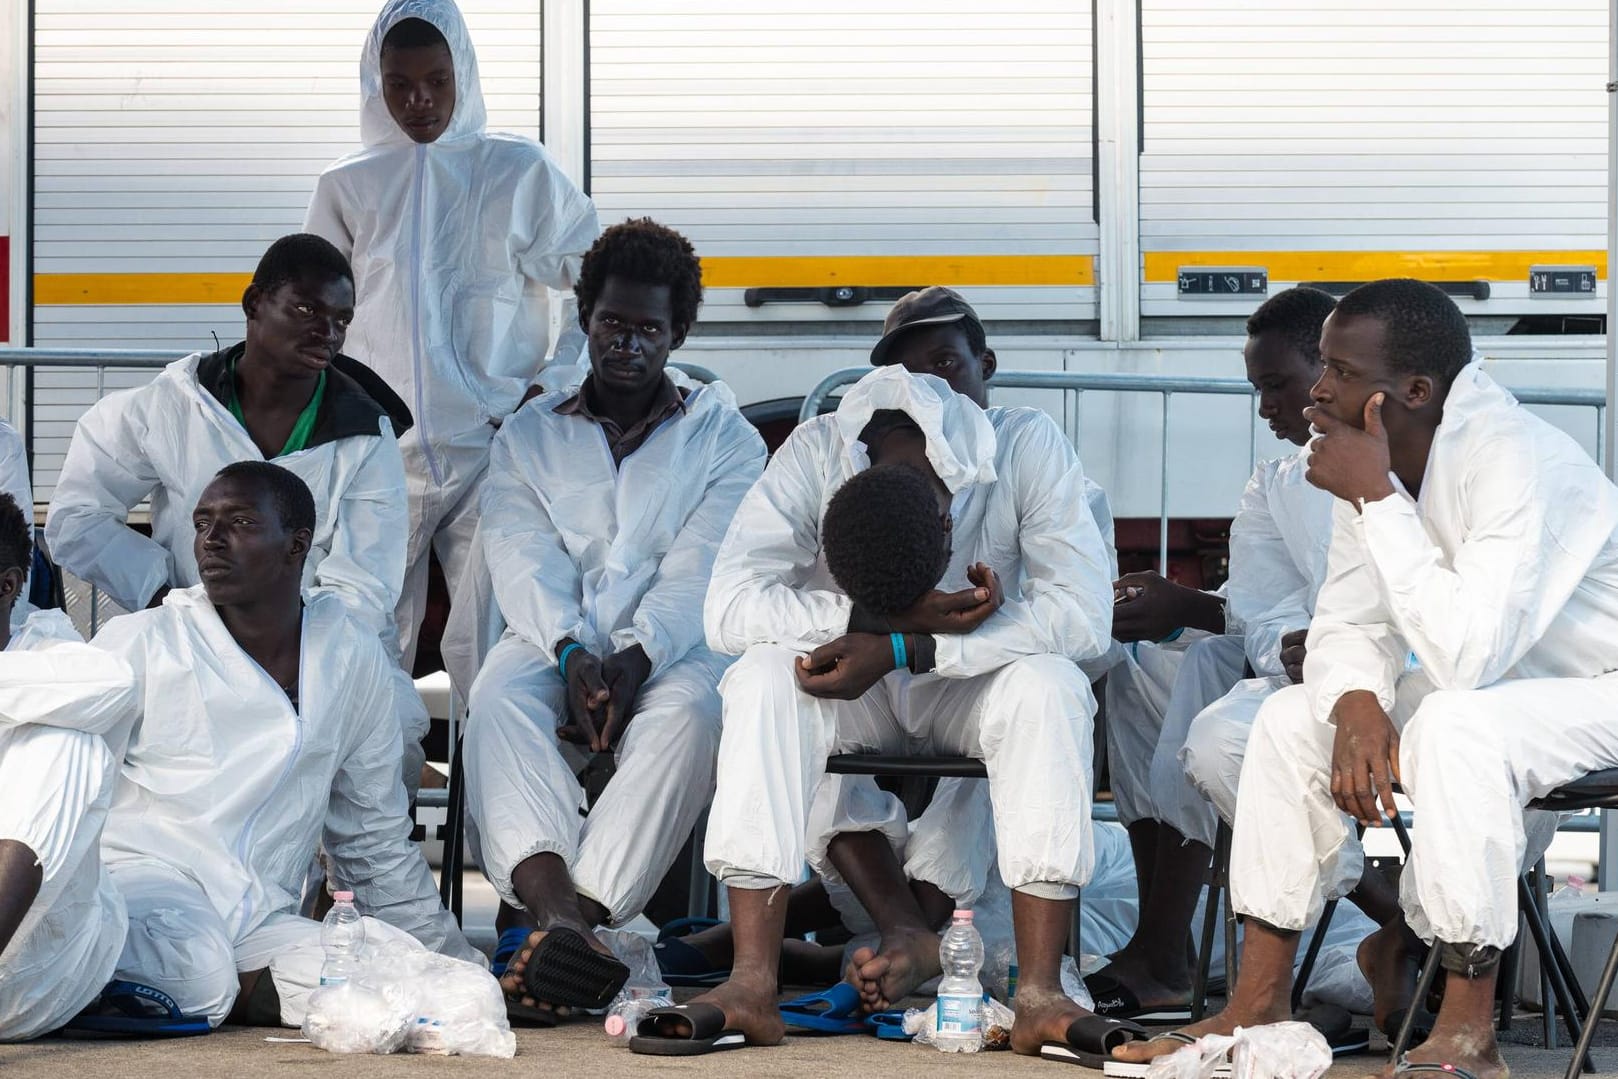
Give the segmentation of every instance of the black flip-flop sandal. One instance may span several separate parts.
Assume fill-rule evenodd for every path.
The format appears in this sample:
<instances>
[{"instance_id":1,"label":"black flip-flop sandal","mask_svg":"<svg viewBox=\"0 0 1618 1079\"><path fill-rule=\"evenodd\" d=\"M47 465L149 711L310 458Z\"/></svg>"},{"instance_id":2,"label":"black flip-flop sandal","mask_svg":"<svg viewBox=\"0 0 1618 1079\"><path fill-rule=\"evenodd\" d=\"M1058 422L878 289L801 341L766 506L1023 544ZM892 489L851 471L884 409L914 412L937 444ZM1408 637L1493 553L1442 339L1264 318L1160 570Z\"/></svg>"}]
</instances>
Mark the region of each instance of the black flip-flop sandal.
<instances>
[{"instance_id":1,"label":"black flip-flop sandal","mask_svg":"<svg viewBox=\"0 0 1618 1079\"><path fill-rule=\"evenodd\" d=\"M726 1018L722 1009L706 1002L654 1009L640 1020L629 1046L632 1052L644 1055L675 1056L694 1056L747 1047L745 1033L726 1026ZM682 1021L690 1029L683 1035L673 1028Z\"/></svg>"},{"instance_id":2,"label":"black flip-flop sandal","mask_svg":"<svg viewBox=\"0 0 1618 1079\"><path fill-rule=\"evenodd\" d=\"M1426 1008L1419 1005L1413 1005L1417 1010L1406 1049L1413 1048L1425 1042L1430 1035L1436 1022L1436 1015ZM1401 1009L1390 1014L1386 1022L1381 1029L1390 1043L1395 1041L1402 1026L1408 1009Z\"/></svg>"},{"instance_id":3,"label":"black flip-flop sandal","mask_svg":"<svg viewBox=\"0 0 1618 1079\"><path fill-rule=\"evenodd\" d=\"M1395 1067L1394 1074L1395 1079L1403 1076L1415 1074L1442 1074L1454 1079L1478 1079L1477 1075L1464 1068L1453 1064L1430 1062L1412 1063L1402 1062Z\"/></svg>"},{"instance_id":4,"label":"black flip-flop sandal","mask_svg":"<svg viewBox=\"0 0 1618 1079\"><path fill-rule=\"evenodd\" d=\"M1138 1024L1115 1018L1092 1014L1074 1018L1066 1028L1064 1041L1045 1041L1039 1053L1042 1059L1097 1069L1109 1058L1113 1048L1138 1040L1145 1040L1148 1032Z\"/></svg>"},{"instance_id":5,"label":"black flip-flop sandal","mask_svg":"<svg viewBox=\"0 0 1618 1079\"><path fill-rule=\"evenodd\" d=\"M524 966L523 985L527 996L550 1004L593 1010L606 1009L630 976L627 966L617 959L595 950L581 934L571 928L550 929L534 948Z\"/></svg>"},{"instance_id":6,"label":"black flip-flop sandal","mask_svg":"<svg viewBox=\"0 0 1618 1079\"><path fill-rule=\"evenodd\" d=\"M505 1003L507 1018L511 1026L533 1029L549 1029L558 1026L561 1020L554 1011L537 1008L506 997Z\"/></svg>"},{"instance_id":7,"label":"black flip-flop sandal","mask_svg":"<svg viewBox=\"0 0 1618 1079\"><path fill-rule=\"evenodd\" d=\"M1370 1043L1370 1029L1355 1027L1352 1014L1340 1006L1328 1004L1316 1004L1295 1014L1293 1020L1307 1023L1313 1027L1325 1038L1335 1058L1369 1051Z\"/></svg>"},{"instance_id":8,"label":"black flip-flop sandal","mask_svg":"<svg viewBox=\"0 0 1618 1079\"><path fill-rule=\"evenodd\" d=\"M1139 1079L1147 1074L1153 1063L1148 1062L1129 1062L1113 1059L1105 1059L1100 1065L1104 1075L1113 1079ZM1196 1044L1199 1039L1179 1031L1168 1031L1151 1036L1147 1041L1166 1041L1178 1043L1179 1048ZM1229 1079L1232 1072L1230 1063L1226 1062L1216 1066L1212 1074L1217 1079Z\"/></svg>"},{"instance_id":9,"label":"black flip-flop sandal","mask_svg":"<svg viewBox=\"0 0 1618 1079\"><path fill-rule=\"evenodd\" d=\"M1183 1025L1191 1021L1190 1005L1143 1006L1133 990L1103 968L1083 980L1093 999L1095 1014L1111 1018L1133 1021L1145 1025Z\"/></svg>"}]
</instances>

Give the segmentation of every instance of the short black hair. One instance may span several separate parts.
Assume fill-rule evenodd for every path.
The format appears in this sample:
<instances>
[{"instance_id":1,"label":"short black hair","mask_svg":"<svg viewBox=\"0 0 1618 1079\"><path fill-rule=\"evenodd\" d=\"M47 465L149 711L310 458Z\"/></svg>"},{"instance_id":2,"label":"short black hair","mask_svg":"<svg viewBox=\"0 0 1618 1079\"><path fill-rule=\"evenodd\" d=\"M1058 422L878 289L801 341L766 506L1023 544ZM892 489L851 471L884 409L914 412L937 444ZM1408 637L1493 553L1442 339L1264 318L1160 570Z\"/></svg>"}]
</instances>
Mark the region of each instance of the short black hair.
<instances>
[{"instance_id":1,"label":"short black hair","mask_svg":"<svg viewBox=\"0 0 1618 1079\"><path fill-rule=\"evenodd\" d=\"M355 280L351 264L336 247L322 237L308 233L297 233L281 237L273 243L258 262L251 284L267 294L291 281L299 281L311 276L323 280L342 278L353 285Z\"/></svg>"},{"instance_id":2,"label":"short black hair","mask_svg":"<svg viewBox=\"0 0 1618 1079\"><path fill-rule=\"evenodd\" d=\"M0 492L0 571L13 568L22 569L25 580L31 567L33 526L28 517L9 493Z\"/></svg>"},{"instance_id":3,"label":"short black hair","mask_svg":"<svg viewBox=\"0 0 1618 1079\"><path fill-rule=\"evenodd\" d=\"M268 491L283 526L288 532L306 528L312 532L316 526L316 509L314 499L307 485L299 476L287 469L269 462L248 460L228 464L215 475L214 480L241 480L261 487Z\"/></svg>"},{"instance_id":4,"label":"short black hair","mask_svg":"<svg viewBox=\"0 0 1618 1079\"><path fill-rule=\"evenodd\" d=\"M825 513L821 537L828 568L836 582L855 603L873 615L886 616L906 610L937 585L947 568L948 552L945 525L930 483L918 470L904 465L877 465L854 475L834 494Z\"/></svg>"},{"instance_id":5,"label":"short black hair","mask_svg":"<svg viewBox=\"0 0 1618 1079\"><path fill-rule=\"evenodd\" d=\"M701 265L692 245L682 234L647 217L624 221L605 230L585 255L575 289L581 320L587 322L608 277L614 276L646 284L667 285L670 291L673 324L688 327L695 324L702 297Z\"/></svg>"},{"instance_id":6,"label":"short black hair","mask_svg":"<svg viewBox=\"0 0 1618 1079\"><path fill-rule=\"evenodd\" d=\"M441 31L431 23L423 19L412 17L401 20L389 29L382 40L380 50L430 47L438 44L448 48L448 43Z\"/></svg>"},{"instance_id":7,"label":"short black hair","mask_svg":"<svg viewBox=\"0 0 1618 1079\"><path fill-rule=\"evenodd\" d=\"M1313 364L1319 364L1321 331L1326 318L1338 303L1329 293L1306 286L1297 286L1283 291L1265 301L1247 320L1246 329L1248 337L1257 337L1265 333L1275 332Z\"/></svg>"},{"instance_id":8,"label":"short black hair","mask_svg":"<svg viewBox=\"0 0 1618 1079\"><path fill-rule=\"evenodd\" d=\"M1375 281L1356 287L1338 301L1335 312L1338 319L1363 316L1377 319L1384 325L1384 360L1391 374L1428 375L1447 387L1472 358L1472 345L1467 320L1453 300L1436 286L1413 278L1394 278Z\"/></svg>"}]
</instances>

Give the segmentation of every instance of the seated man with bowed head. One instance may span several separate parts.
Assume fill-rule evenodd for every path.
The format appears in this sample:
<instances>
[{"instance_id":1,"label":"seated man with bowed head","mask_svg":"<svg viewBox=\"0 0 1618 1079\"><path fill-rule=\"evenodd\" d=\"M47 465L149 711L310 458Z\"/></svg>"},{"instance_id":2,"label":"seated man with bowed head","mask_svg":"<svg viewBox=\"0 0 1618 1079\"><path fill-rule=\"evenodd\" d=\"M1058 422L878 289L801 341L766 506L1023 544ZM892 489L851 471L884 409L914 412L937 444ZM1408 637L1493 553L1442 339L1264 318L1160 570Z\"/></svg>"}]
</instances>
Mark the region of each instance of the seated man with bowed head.
<instances>
[{"instance_id":1,"label":"seated man with bowed head","mask_svg":"<svg viewBox=\"0 0 1618 1079\"><path fill-rule=\"evenodd\" d=\"M1083 470L1068 440L1044 413L1012 409L985 414L982 383L994 366L974 311L948 289L928 289L898 302L872 357L879 366L847 394L837 412L798 426L744 500L717 559L704 615L711 645L741 657L726 675L717 795L708 821L707 864L729 889L736 958L730 981L687 1005L651 1013L630 1048L643 1053L683 1053L781 1041L784 1028L775 1000L787 887L800 876L807 854L810 812L829 754L843 750L967 754L985 760L993 800L1001 876L1012 889L1019 967L1017 1051L1037 1054L1044 1043L1089 1038L1091 1017L1061 992L1059 966L1076 894L1093 865L1087 843L1094 698L1078 665L1109 650L1111 563L1085 496ZM860 435L883 409L904 412L925 434L926 458L951 495L953 553L941 582L908 610L887 618L859 610L826 570L822 526L829 499L870 460ZM882 925L882 948L853 974L867 1002L899 999L925 979L928 951L936 965L938 944L906 888L897 858L884 841L885 862L849 885ZM973 397L917 368L953 375L955 365L977 373Z\"/></svg>"},{"instance_id":2,"label":"seated man with bowed head","mask_svg":"<svg viewBox=\"0 0 1618 1079\"><path fill-rule=\"evenodd\" d=\"M133 668L138 710L126 744L114 747L121 767L100 850L127 908L129 928L117 976L164 990L188 1014L260 1024L301 1024L323 960L319 923L297 914L309 853L323 840L336 886L351 889L366 920L367 943L414 939L456 958L482 962L440 903L431 874L411 832L395 727L375 718L425 710L373 629L358 622L340 598L325 591L302 595L304 564L316 523L316 506L304 482L287 469L261 461L230 464L202 492L191 516L201 586L172 591L158 607L112 620L92 643Z\"/></svg>"},{"instance_id":3,"label":"seated man with bowed head","mask_svg":"<svg viewBox=\"0 0 1618 1079\"><path fill-rule=\"evenodd\" d=\"M493 442L478 532L504 631L471 687L466 745L468 804L481 864L507 906L502 949L515 952L506 981L507 992L540 1009L605 1006L629 972L594 934L596 925L619 925L641 913L686 840L711 795L721 716L717 684L730 660L706 647L701 609L715 555L742 498L764 468L765 446L723 383L694 386L667 363L695 323L702 294L700 261L685 237L646 218L609 227L585 256L577 287L580 322L587 336L591 372L576 391L540 395L511 416ZM588 797L575 776L582 755L605 782Z\"/></svg>"},{"instance_id":4,"label":"seated man with bowed head","mask_svg":"<svg viewBox=\"0 0 1618 1079\"><path fill-rule=\"evenodd\" d=\"M1401 883L1401 907L1412 932L1438 949L1447 980L1431 1036L1397 1064L1491 1079L1505 1077L1492 1017L1500 955L1518 933L1517 876L1524 861L1537 856L1523 813L1525 804L1591 771L1618 766L1618 493L1578 443L1520 405L1474 361L1466 318L1449 297L1429 283L1395 278L1363 285L1342 297L1321 332L1323 367L1308 415L1315 430L1307 479L1336 497L1328 567L1309 626L1303 684L1281 688L1263 702L1250 738L1237 795L1231 867L1232 903L1246 919L1240 980L1224 1012L1186 1030L1192 1036L1290 1019L1291 970L1300 935L1321 914L1325 889L1353 856L1353 820L1378 825L1393 811L1395 781L1411 796L1419 821ZM1377 993L1409 993L1404 955L1387 956L1369 973ZM1136 1061L1171 1052L1180 1044L1167 1038L1114 1051Z\"/></svg>"}]
</instances>

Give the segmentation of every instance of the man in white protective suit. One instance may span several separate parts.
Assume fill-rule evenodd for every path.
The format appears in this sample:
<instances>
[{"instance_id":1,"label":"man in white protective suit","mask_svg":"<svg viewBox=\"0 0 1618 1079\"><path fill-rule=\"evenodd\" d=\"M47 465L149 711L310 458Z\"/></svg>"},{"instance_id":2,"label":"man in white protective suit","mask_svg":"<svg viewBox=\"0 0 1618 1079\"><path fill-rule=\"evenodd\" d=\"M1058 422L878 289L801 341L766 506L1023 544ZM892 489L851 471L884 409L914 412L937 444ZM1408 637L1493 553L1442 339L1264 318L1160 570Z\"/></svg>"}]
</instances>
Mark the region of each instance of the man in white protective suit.
<instances>
[{"instance_id":1,"label":"man in white protective suit","mask_svg":"<svg viewBox=\"0 0 1618 1079\"><path fill-rule=\"evenodd\" d=\"M194 354L171 364L146 386L110 394L89 408L76 426L49 508L46 533L54 561L131 611L159 604L171 588L192 587L201 581L193 551L192 507L220 468L239 460L272 460L303 478L316 497L317 519L305 568L307 588L336 593L361 621L389 640L404 570L404 471L396 435L410 427L409 411L375 373L341 353L354 308L354 276L345 257L319 236L296 234L275 241L260 260L241 302L246 318L245 340L221 351ZM129 513L150 497L152 534L149 538L127 525Z\"/></svg>"},{"instance_id":2,"label":"man in white protective suit","mask_svg":"<svg viewBox=\"0 0 1618 1079\"><path fill-rule=\"evenodd\" d=\"M629 972L593 933L595 925L624 923L642 911L711 797L720 723L719 680L730 660L705 646L701 612L714 558L743 496L764 469L765 445L722 382L696 387L666 365L696 320L701 294L701 264L685 237L647 218L609 227L585 256L576 289L592 370L579 389L538 396L510 418L496 437L481 497L480 538L504 635L489 653L471 690L465 746L468 806L481 866L506 904L502 950L515 953L505 978L508 994L541 1011L607 1005Z\"/></svg>"},{"instance_id":3,"label":"man in white protective suit","mask_svg":"<svg viewBox=\"0 0 1618 1079\"><path fill-rule=\"evenodd\" d=\"M1574 440L1524 409L1473 362L1466 318L1438 288L1401 278L1363 285L1342 298L1322 333L1323 372L1315 388L1309 481L1337 496L1330 560L1309 630L1303 685L1281 689L1263 704L1250 740L1238 795L1232 863L1233 902L1246 919L1241 980L1225 1011L1188 1031L1192 1035L1287 1019L1292 956L1349 847L1353 818L1375 825L1394 810L1392 784L1399 781L1417 807L1414 848L1402 878L1402 907L1414 933L1438 948L1447 975L1443 1003L1431 1035L1407 1060L1485 1079L1505 1076L1491 1024L1499 955L1517 934L1516 877L1530 846L1524 826L1524 803L1593 770L1617 766L1618 650L1618 493ZM1171 1051L1175 1043L1162 1041L1115 1051L1134 1059Z\"/></svg>"},{"instance_id":4,"label":"man in white protective suit","mask_svg":"<svg viewBox=\"0 0 1618 1079\"><path fill-rule=\"evenodd\" d=\"M1151 573L1121 579L1119 587L1143 592L1116 605L1114 636L1146 638L1130 647L1130 659L1109 673L1107 696L1110 775L1120 821L1129 829L1137 866L1142 915L1128 944L1086 980L1099 1013L1157 1023L1189 1020L1188 931L1209 864L1216 826L1215 809L1231 811L1250 719L1268 692L1301 678L1303 640L1325 565L1330 538L1332 495L1306 482L1307 451L1258 464L1247 484L1230 530L1229 576L1222 592L1227 633L1215 637L1186 626L1198 608L1196 602L1174 602L1184 592L1203 601L1214 597L1176 586ZM1335 302L1327 293L1303 287L1285 290L1265 302L1248 320L1244 359L1246 373L1257 394L1257 412L1277 438L1304 448L1308 438L1309 393L1320 372L1319 337ZM1397 896L1378 874L1354 898L1381 924L1397 916ZM1260 677L1240 682L1244 662ZM1171 643L1148 644L1166 634Z\"/></svg>"},{"instance_id":5,"label":"man in white protective suit","mask_svg":"<svg viewBox=\"0 0 1618 1079\"><path fill-rule=\"evenodd\" d=\"M974 311L955 293L936 287L902 298L890 314L872 360L881 367L851 390L836 413L798 426L745 499L718 557L704 612L709 641L718 650L741 655L721 685L725 707L717 790L706 841L707 865L729 888L735 953L730 981L688 1005L652 1013L630 1047L644 1053L684 1053L779 1041L784 1028L774 1000L786 886L802 873L809 812L829 754L842 749L963 753L986 760L1002 878L1012 887L1020 974L1015 1048L1038 1053L1042 1042L1106 1036L1086 1024L1106 1026L1060 993L1059 963L1078 886L1087 878L1093 697L1078 664L1108 651L1110 561L1084 497L1083 469L1065 436L1042 412L1007 408L993 424L982 408L995 362ZM953 556L941 584L903 615L884 619L859 612L826 572L819 530L829 498L869 462L860 434L881 410L901 411L926 434L927 458L951 494ZM865 1001L900 999L937 963L937 943L906 886L898 859L882 839L893 907L907 907L901 924L884 925L882 947L858 972ZM855 891L874 915L880 904Z\"/></svg>"},{"instance_id":6,"label":"man in white protective suit","mask_svg":"<svg viewBox=\"0 0 1618 1079\"><path fill-rule=\"evenodd\" d=\"M295 474L272 463L248 461L229 465L204 490L193 512L194 554L204 583L171 592L159 607L112 620L92 643L130 664L137 684L138 712L126 745L114 747L121 768L100 848L114 886L127 906L129 929L115 976L161 989L187 1014L257 1024L301 1024L323 960L319 923L298 915L298 900L310 852L323 840L334 882L355 892L369 945L410 939L457 958L481 961L439 902L433 879L411 833L395 728L376 719L423 708L382 643L329 592L301 596L299 586L317 512L307 487Z\"/></svg>"},{"instance_id":7,"label":"man in white protective suit","mask_svg":"<svg viewBox=\"0 0 1618 1079\"><path fill-rule=\"evenodd\" d=\"M58 1029L92 1003L111 977L124 943L126 920L123 905L96 853L118 766L105 739L133 720L136 700L133 673L125 661L84 644L61 610L37 611L13 629L10 616L22 589L30 559L32 526L9 494L0 494L0 681L0 1041L24 1040Z\"/></svg>"},{"instance_id":8,"label":"man in white protective suit","mask_svg":"<svg viewBox=\"0 0 1618 1079\"><path fill-rule=\"evenodd\" d=\"M411 669L425 601L429 554L436 550L452 596L457 593L477 524L477 488L497 426L518 407L547 356L554 301L550 289L572 289L580 257L600 232L594 207L536 142L519 136L487 133L476 59L462 14L451 0L388 0L366 39L360 65L362 150L333 162L318 180L304 227L332 241L355 264L358 304L349 337L352 350L406 396L416 425L401 441L408 485L409 520L404 587L397 614L406 670ZM554 362L572 367L583 345L564 303Z\"/></svg>"}]
</instances>

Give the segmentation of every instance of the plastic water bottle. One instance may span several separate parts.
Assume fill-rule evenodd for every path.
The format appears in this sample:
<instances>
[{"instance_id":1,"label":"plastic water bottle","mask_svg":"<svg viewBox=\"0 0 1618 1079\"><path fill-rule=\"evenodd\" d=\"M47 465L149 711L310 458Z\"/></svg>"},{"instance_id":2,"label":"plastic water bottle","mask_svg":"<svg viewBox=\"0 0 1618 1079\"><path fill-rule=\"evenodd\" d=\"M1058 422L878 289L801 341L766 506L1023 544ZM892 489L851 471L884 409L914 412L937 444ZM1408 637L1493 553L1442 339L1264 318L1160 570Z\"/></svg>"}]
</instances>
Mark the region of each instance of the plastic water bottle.
<instances>
[{"instance_id":1,"label":"plastic water bottle","mask_svg":"<svg viewBox=\"0 0 1618 1079\"><path fill-rule=\"evenodd\" d=\"M610 1041L616 1045L627 1045L636 1032L640 1021L654 1009L673 1006L673 1000L665 994L631 997L620 994L619 998L612 1004L604 1021L604 1029Z\"/></svg>"},{"instance_id":2,"label":"plastic water bottle","mask_svg":"<svg viewBox=\"0 0 1618 1079\"><path fill-rule=\"evenodd\" d=\"M934 1043L939 1050L947 1052L977 1052L983 1043L981 1012L983 993L979 975L985 955L983 942L973 923L972 911L956 910L940 944L940 960L943 975L938 987Z\"/></svg>"},{"instance_id":3,"label":"plastic water bottle","mask_svg":"<svg viewBox=\"0 0 1618 1079\"><path fill-rule=\"evenodd\" d=\"M324 919L321 930L321 938L325 959L320 975L320 986L326 988L345 985L356 971L364 938L364 927L351 891L334 892L334 904Z\"/></svg>"}]
</instances>

